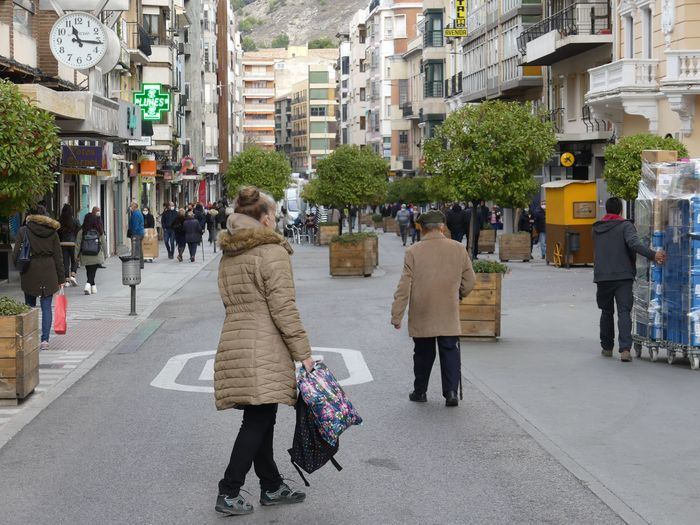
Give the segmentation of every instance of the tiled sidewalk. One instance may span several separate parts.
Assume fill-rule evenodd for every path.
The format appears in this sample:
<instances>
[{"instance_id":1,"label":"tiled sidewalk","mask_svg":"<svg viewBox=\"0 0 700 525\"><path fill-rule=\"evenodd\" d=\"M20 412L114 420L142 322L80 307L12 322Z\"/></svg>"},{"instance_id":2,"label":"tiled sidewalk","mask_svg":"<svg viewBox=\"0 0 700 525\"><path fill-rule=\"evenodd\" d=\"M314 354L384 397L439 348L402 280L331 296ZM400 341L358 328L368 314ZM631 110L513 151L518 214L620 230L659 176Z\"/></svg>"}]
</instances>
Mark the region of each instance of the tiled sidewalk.
<instances>
[{"instance_id":1,"label":"tiled sidewalk","mask_svg":"<svg viewBox=\"0 0 700 525\"><path fill-rule=\"evenodd\" d=\"M68 329L65 335L50 334L50 350L40 352L40 382L34 393L17 406L3 405L0 399L0 435L4 427L24 411L33 409L42 404L42 397L54 389L82 364L99 350L112 350L125 338L162 302L191 279L219 255L206 246L204 260L200 252L195 263L179 262L162 257L146 264L142 274L142 284L137 287L137 317L130 317L130 288L121 284L121 261L116 257L111 258L104 264L108 268L98 270L96 281L99 294L87 296L83 292L86 271L80 268L77 276L80 286L65 288L68 299ZM0 285L0 294L23 300L18 273L13 273L9 284ZM5 443L0 438L0 447Z\"/></svg>"}]
</instances>

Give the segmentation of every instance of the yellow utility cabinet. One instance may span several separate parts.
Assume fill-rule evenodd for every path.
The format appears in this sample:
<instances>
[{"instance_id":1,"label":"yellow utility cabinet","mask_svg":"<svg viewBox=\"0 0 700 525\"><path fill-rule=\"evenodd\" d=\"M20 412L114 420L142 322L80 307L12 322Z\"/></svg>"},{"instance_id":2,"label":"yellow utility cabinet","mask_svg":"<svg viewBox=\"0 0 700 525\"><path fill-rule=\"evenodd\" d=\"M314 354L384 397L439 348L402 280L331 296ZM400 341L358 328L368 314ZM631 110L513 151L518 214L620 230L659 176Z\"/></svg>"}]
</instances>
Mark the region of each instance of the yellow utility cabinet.
<instances>
[{"instance_id":1,"label":"yellow utility cabinet","mask_svg":"<svg viewBox=\"0 0 700 525\"><path fill-rule=\"evenodd\" d=\"M562 180L544 184L546 205L546 226L547 262L560 266L580 265L593 264L594 260L592 234L592 225L596 222L597 212L597 187L595 181Z\"/></svg>"}]
</instances>

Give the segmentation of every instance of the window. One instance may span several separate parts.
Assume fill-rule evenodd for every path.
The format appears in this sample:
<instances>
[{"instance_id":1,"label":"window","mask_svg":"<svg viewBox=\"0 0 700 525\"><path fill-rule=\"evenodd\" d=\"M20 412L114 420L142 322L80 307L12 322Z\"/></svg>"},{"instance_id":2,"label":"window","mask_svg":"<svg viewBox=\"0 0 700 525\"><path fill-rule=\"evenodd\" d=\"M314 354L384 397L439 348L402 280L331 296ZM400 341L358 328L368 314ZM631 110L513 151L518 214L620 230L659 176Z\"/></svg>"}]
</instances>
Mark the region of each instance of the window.
<instances>
[{"instance_id":1,"label":"window","mask_svg":"<svg viewBox=\"0 0 700 525\"><path fill-rule=\"evenodd\" d=\"M160 33L159 29L160 25L159 16L154 14L143 14L143 25L144 29L148 34L151 40L151 45L158 45L160 42Z\"/></svg>"},{"instance_id":2,"label":"window","mask_svg":"<svg viewBox=\"0 0 700 525\"><path fill-rule=\"evenodd\" d=\"M386 17L384 20L384 38L389 39L393 39L394 37L394 33L393 18L391 17Z\"/></svg>"},{"instance_id":3,"label":"window","mask_svg":"<svg viewBox=\"0 0 700 525\"><path fill-rule=\"evenodd\" d=\"M330 139L323 139L311 138L310 141L310 150L321 150L325 151L330 150Z\"/></svg>"},{"instance_id":4,"label":"window","mask_svg":"<svg viewBox=\"0 0 700 525\"><path fill-rule=\"evenodd\" d=\"M347 104L343 104L342 107L342 119L343 121L347 121L348 117L348 108Z\"/></svg>"},{"instance_id":5,"label":"window","mask_svg":"<svg viewBox=\"0 0 700 525\"><path fill-rule=\"evenodd\" d=\"M359 124L360 130L365 130L366 128L366 118L365 116L361 116L359 120Z\"/></svg>"},{"instance_id":6,"label":"window","mask_svg":"<svg viewBox=\"0 0 700 525\"><path fill-rule=\"evenodd\" d=\"M425 17L424 36L424 47L443 47L443 21L442 12L428 12Z\"/></svg>"},{"instance_id":7,"label":"window","mask_svg":"<svg viewBox=\"0 0 700 525\"><path fill-rule=\"evenodd\" d=\"M406 33L406 15L399 15L394 17L394 38L406 38L407 34Z\"/></svg>"},{"instance_id":8,"label":"window","mask_svg":"<svg viewBox=\"0 0 700 525\"><path fill-rule=\"evenodd\" d=\"M402 106L409 101L408 90L408 79L400 79L398 84L399 90L399 104Z\"/></svg>"},{"instance_id":9,"label":"window","mask_svg":"<svg viewBox=\"0 0 700 525\"><path fill-rule=\"evenodd\" d=\"M360 88L360 92L359 95L360 101L365 101L366 99L366 88Z\"/></svg>"},{"instance_id":10,"label":"window","mask_svg":"<svg viewBox=\"0 0 700 525\"><path fill-rule=\"evenodd\" d=\"M391 114L391 97L386 96L388 97L384 97L384 105L385 113L384 111L385 118L390 118Z\"/></svg>"},{"instance_id":11,"label":"window","mask_svg":"<svg viewBox=\"0 0 700 525\"><path fill-rule=\"evenodd\" d=\"M577 78L576 74L567 76L566 93L567 105L566 109L567 113L567 117L569 121L573 121L577 119L578 115Z\"/></svg>"},{"instance_id":12,"label":"window","mask_svg":"<svg viewBox=\"0 0 700 525\"><path fill-rule=\"evenodd\" d=\"M209 43L205 41L204 46L204 65L205 71L209 71L210 65L210 54Z\"/></svg>"},{"instance_id":13,"label":"window","mask_svg":"<svg viewBox=\"0 0 700 525\"><path fill-rule=\"evenodd\" d=\"M309 90L310 100L328 100L329 98L328 94L328 90L323 88L313 88Z\"/></svg>"},{"instance_id":14,"label":"window","mask_svg":"<svg viewBox=\"0 0 700 525\"><path fill-rule=\"evenodd\" d=\"M328 109L324 106L311 106L310 111L310 115L313 116L326 116L326 109Z\"/></svg>"},{"instance_id":15,"label":"window","mask_svg":"<svg viewBox=\"0 0 700 525\"><path fill-rule=\"evenodd\" d=\"M310 132L313 133L328 133L328 123L326 122L311 122L310 125Z\"/></svg>"},{"instance_id":16,"label":"window","mask_svg":"<svg viewBox=\"0 0 700 525\"><path fill-rule=\"evenodd\" d=\"M651 11L649 7L645 7L641 9L642 17L643 45L643 57L648 59L652 57L652 15Z\"/></svg>"},{"instance_id":17,"label":"window","mask_svg":"<svg viewBox=\"0 0 700 525\"><path fill-rule=\"evenodd\" d=\"M33 18L35 11L33 3L29 0L14 0L13 7L13 29L19 32L31 36L33 33Z\"/></svg>"},{"instance_id":18,"label":"window","mask_svg":"<svg viewBox=\"0 0 700 525\"><path fill-rule=\"evenodd\" d=\"M627 15L623 17L624 19L624 58L634 58L634 22L632 16Z\"/></svg>"},{"instance_id":19,"label":"window","mask_svg":"<svg viewBox=\"0 0 700 525\"><path fill-rule=\"evenodd\" d=\"M309 84L329 84L329 75L328 71L309 71Z\"/></svg>"},{"instance_id":20,"label":"window","mask_svg":"<svg viewBox=\"0 0 700 525\"><path fill-rule=\"evenodd\" d=\"M399 131L398 134L399 144L398 157L409 157L409 148L408 131Z\"/></svg>"},{"instance_id":21,"label":"window","mask_svg":"<svg viewBox=\"0 0 700 525\"><path fill-rule=\"evenodd\" d=\"M424 98L434 97L441 98L443 95L443 62L427 62L424 67L425 80L424 85Z\"/></svg>"}]
</instances>

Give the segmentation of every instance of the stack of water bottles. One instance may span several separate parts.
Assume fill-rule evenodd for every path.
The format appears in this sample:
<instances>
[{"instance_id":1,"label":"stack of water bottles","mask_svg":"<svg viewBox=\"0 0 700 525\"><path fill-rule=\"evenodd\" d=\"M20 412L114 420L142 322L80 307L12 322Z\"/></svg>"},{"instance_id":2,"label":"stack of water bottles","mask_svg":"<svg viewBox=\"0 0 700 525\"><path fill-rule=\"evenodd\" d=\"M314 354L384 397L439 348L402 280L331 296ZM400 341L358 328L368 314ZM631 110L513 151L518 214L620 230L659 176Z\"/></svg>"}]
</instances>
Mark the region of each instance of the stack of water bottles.
<instances>
[{"instance_id":1,"label":"stack of water bottles","mask_svg":"<svg viewBox=\"0 0 700 525\"><path fill-rule=\"evenodd\" d=\"M672 152L645 152L638 198L635 204L635 221L641 241L655 250L663 249L667 256L665 266L660 266L640 256L637 261L638 273L635 285L635 303L633 311L633 327L637 356L641 355L643 346L647 347L652 361L657 361L660 349L665 349L669 363L682 356L688 358L692 369L700 369L700 160L674 161Z\"/></svg>"}]
</instances>

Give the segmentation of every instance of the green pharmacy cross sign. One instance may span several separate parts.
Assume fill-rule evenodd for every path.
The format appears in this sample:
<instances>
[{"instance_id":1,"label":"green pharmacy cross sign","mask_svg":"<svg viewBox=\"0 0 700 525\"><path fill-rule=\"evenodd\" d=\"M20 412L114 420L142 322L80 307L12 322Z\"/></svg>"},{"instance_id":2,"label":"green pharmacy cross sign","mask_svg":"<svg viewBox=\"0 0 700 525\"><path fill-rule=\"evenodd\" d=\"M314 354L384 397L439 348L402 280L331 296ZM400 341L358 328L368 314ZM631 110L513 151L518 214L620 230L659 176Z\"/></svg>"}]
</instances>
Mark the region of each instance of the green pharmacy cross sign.
<instances>
[{"instance_id":1,"label":"green pharmacy cross sign","mask_svg":"<svg viewBox=\"0 0 700 525\"><path fill-rule=\"evenodd\" d=\"M167 92L161 92L162 84L142 84L142 91L134 93L133 99L135 104L141 108L143 121L153 121L160 120L162 112L166 112L170 111L170 94Z\"/></svg>"}]
</instances>

